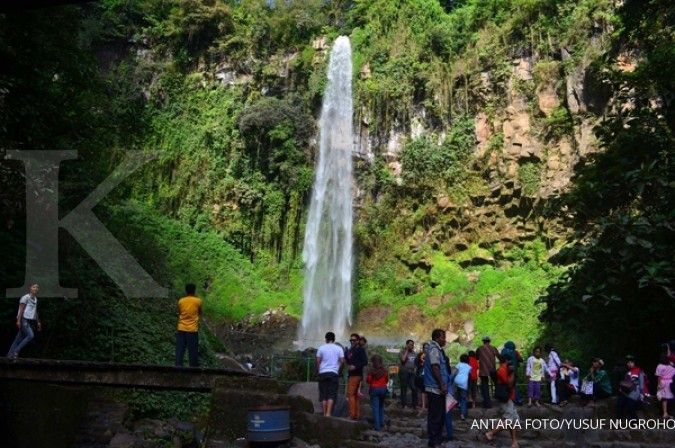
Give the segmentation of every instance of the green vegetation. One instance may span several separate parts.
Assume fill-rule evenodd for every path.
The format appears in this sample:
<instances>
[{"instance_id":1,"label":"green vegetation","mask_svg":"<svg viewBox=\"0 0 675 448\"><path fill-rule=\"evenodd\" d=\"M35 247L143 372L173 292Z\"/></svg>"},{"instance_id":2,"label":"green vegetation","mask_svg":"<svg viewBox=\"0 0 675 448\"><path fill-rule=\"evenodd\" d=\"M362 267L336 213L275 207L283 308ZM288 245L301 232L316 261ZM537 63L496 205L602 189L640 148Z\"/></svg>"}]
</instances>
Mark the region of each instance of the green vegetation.
<instances>
[{"instance_id":1,"label":"green vegetation","mask_svg":"<svg viewBox=\"0 0 675 448\"><path fill-rule=\"evenodd\" d=\"M475 335L489 334L498 341L513 340L520 346L529 346L538 339L542 329L537 318L543 308L535 303L537 298L558 275L559 270L536 259L535 246L521 253L523 257L513 263L511 267L482 266L470 268L461 268L457 260L450 259L439 253L429 254L430 269L427 275L422 269L409 274L407 281L401 282L400 277L392 268L385 266L369 275L363 277L359 284L360 296L359 306L363 308L384 306L389 310L387 325L402 330L429 330L435 326L451 324L454 332L461 330L464 321L475 320ZM420 311L419 322L413 322L406 319L411 307ZM489 255L489 251L477 248L473 252ZM361 322L366 326L378 326L378 322ZM530 261L523 261L524 255L529 255Z\"/></svg>"},{"instance_id":2,"label":"green vegetation","mask_svg":"<svg viewBox=\"0 0 675 448\"><path fill-rule=\"evenodd\" d=\"M672 323L669 317L675 310L675 292L672 281L675 276L673 260L674 175L673 158L674 146L672 105L648 106L652 98L671 94L673 90L673 55L672 41L673 25L670 4L662 1L650 1L639 7L631 1L620 12L623 26L618 33L615 52L628 43L643 48L645 60L635 72L623 72L613 67L606 67L604 82L613 86L613 91L633 91L630 96L618 95L615 112L606 116L598 130L604 151L593 155L578 171L572 189L561 200L575 216L576 235L570 239L560 258L572 262L570 268L562 278L551 286L540 301L547 306L542 316L546 322L556 322L563 316L575 316L564 320L570 329L586 343L587 353L608 353L614 356L630 352L654 360L660 344L672 338ZM612 333L612 344L606 344L606 331L611 328L620 330ZM554 334L561 329L552 324L550 331Z\"/></svg>"},{"instance_id":3,"label":"green vegetation","mask_svg":"<svg viewBox=\"0 0 675 448\"><path fill-rule=\"evenodd\" d=\"M357 162L357 310L384 309L383 329L408 328L409 322L460 327L463 321L474 317L477 334L490 333L498 340L509 337L526 346L545 338L583 346L575 355L614 355L620 349L606 346L605 330L621 325L625 330L616 345L644 355L667 335L673 304L673 109L673 18L666 0L628 1L620 8L614 0L321 1L107 0L90 4L0 14L0 52L7 68L0 74L0 148L77 149L81 158L61 166L60 207L65 212L80 202L130 149L159 151L159 157L119 188L95 212L159 282L170 287L170 299L126 300L70 236L61 235L63 284L80 289L78 299L44 301L44 313L50 322L38 355L82 359L171 363L174 303L186 281L196 282L204 294L208 319L219 322L255 317L282 304L293 317L301 314L301 251L306 206L312 187L316 129L330 44L339 34L350 35L353 48L355 110L362 133L366 127L374 158ZM520 165L504 163L505 119L514 89L528 104L535 135L550 146L567 137L576 151L578 125L604 115L598 134L603 151L581 157L570 190L560 198L532 198L542 189L544 160L520 158ZM0 265L0 283L9 287L23 282L25 231L23 178L17 163L0 163L1 245L12 255ZM565 79L581 70L588 107L578 114L566 101ZM475 115L485 111L490 132L483 156L477 161ZM546 116L537 109L536 94L543 87L556 90L561 104ZM206 331L202 342L207 364L214 364L218 342ZM514 61L533 62L533 79L513 77ZM417 135L385 154L392 132L411 134ZM621 71L615 61L623 53L635 54L635 70ZM500 188L518 177L524 198L510 188ZM0 315L9 320L15 307L6 304ZM137 407L138 416L156 405L150 401Z\"/></svg>"},{"instance_id":4,"label":"green vegetation","mask_svg":"<svg viewBox=\"0 0 675 448\"><path fill-rule=\"evenodd\" d=\"M534 162L528 161L518 166L518 178L521 182L524 194L532 196L537 194L541 183L542 164L539 162Z\"/></svg>"}]
</instances>

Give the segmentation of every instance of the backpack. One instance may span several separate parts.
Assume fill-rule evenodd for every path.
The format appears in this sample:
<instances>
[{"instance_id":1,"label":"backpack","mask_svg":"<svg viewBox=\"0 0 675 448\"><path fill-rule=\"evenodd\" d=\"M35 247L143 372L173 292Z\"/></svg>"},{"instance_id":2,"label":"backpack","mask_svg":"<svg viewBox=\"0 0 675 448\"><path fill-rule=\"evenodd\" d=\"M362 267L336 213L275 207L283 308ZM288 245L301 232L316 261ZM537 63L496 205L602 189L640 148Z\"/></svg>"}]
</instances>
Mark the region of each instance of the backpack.
<instances>
[{"instance_id":1,"label":"backpack","mask_svg":"<svg viewBox=\"0 0 675 448\"><path fill-rule=\"evenodd\" d=\"M626 374L626 376L622 380L619 385L619 388L621 392L627 395L634 391L636 386L635 385L635 384L632 380L630 374Z\"/></svg>"}]
</instances>

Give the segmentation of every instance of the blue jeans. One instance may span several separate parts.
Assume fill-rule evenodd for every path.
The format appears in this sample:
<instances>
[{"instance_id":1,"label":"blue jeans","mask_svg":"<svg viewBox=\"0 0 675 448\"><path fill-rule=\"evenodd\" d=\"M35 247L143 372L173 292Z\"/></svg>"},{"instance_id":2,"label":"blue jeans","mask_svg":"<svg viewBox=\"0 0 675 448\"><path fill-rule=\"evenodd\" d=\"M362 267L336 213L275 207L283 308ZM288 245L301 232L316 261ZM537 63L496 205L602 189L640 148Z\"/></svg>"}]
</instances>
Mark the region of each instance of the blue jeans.
<instances>
[{"instance_id":1,"label":"blue jeans","mask_svg":"<svg viewBox=\"0 0 675 448\"><path fill-rule=\"evenodd\" d=\"M31 326L31 321L22 317L20 327L15 339L10 348L7 355L9 357L14 355L18 355L23 348L34 338L34 332Z\"/></svg>"},{"instance_id":2,"label":"blue jeans","mask_svg":"<svg viewBox=\"0 0 675 448\"><path fill-rule=\"evenodd\" d=\"M176 331L176 358L175 365L182 367L185 350L187 348L188 352L189 364L190 367L199 367L198 356L198 332L194 332Z\"/></svg>"},{"instance_id":3,"label":"blue jeans","mask_svg":"<svg viewBox=\"0 0 675 448\"><path fill-rule=\"evenodd\" d=\"M457 390L460 412L460 416L466 418L468 415L467 405L468 399L468 390L465 390L458 387Z\"/></svg>"},{"instance_id":4,"label":"blue jeans","mask_svg":"<svg viewBox=\"0 0 675 448\"><path fill-rule=\"evenodd\" d=\"M388 388L384 387L382 388L378 388L370 389L370 401L373 414L374 422L374 429L379 432L384 422L384 402Z\"/></svg>"}]
</instances>

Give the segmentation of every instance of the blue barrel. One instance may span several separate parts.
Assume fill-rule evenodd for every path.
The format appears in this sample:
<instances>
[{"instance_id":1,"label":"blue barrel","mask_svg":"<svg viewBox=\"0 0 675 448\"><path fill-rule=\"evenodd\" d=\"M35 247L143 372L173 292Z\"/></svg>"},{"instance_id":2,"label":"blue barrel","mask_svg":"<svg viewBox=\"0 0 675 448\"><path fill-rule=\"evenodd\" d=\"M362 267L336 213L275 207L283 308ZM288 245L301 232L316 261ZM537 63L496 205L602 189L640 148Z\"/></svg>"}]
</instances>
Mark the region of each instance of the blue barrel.
<instances>
[{"instance_id":1,"label":"blue barrel","mask_svg":"<svg viewBox=\"0 0 675 448\"><path fill-rule=\"evenodd\" d=\"M291 437L290 430L289 406L266 406L249 410L247 424L247 440L250 442L280 442L290 440Z\"/></svg>"}]
</instances>

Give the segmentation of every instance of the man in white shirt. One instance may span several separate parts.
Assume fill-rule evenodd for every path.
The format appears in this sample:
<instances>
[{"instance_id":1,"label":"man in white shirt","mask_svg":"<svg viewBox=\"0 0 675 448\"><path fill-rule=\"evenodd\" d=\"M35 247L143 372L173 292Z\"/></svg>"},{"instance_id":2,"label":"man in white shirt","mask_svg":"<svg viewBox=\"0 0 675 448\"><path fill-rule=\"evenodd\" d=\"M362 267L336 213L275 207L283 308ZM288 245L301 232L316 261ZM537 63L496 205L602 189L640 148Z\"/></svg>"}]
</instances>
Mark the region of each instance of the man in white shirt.
<instances>
[{"instance_id":1,"label":"man in white shirt","mask_svg":"<svg viewBox=\"0 0 675 448\"><path fill-rule=\"evenodd\" d=\"M327 332L325 336L326 343L319 347L316 356L316 365L319 376L319 399L322 403L324 416L331 417L333 406L337 398L337 394L339 383L339 377L344 359L344 352L342 348L335 344L335 334L332 332Z\"/></svg>"},{"instance_id":2,"label":"man in white shirt","mask_svg":"<svg viewBox=\"0 0 675 448\"><path fill-rule=\"evenodd\" d=\"M21 351L34 337L34 331L33 326L37 325L37 331L41 331L41 324L37 310L37 294L39 290L38 284L34 284L30 286L29 293L21 297L16 322L18 332L13 343L8 352L7 357L16 359Z\"/></svg>"}]
</instances>

